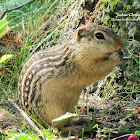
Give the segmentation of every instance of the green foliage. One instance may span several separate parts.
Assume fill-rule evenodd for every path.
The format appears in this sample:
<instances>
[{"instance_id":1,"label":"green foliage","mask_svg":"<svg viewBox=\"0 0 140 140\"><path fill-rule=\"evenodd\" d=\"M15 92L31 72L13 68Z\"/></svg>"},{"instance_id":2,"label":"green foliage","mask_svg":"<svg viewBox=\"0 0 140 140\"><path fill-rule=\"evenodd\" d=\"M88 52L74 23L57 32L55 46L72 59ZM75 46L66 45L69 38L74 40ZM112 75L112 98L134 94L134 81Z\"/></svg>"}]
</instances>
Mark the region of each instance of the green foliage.
<instances>
[{"instance_id":1,"label":"green foliage","mask_svg":"<svg viewBox=\"0 0 140 140\"><path fill-rule=\"evenodd\" d=\"M135 134L140 137L140 131L135 131Z\"/></svg>"},{"instance_id":2,"label":"green foliage","mask_svg":"<svg viewBox=\"0 0 140 140\"><path fill-rule=\"evenodd\" d=\"M12 28L10 34L7 36L14 35L16 36L10 40L13 43L6 45L1 44L0 49L0 56L1 54L0 61L0 95L0 103L5 102L6 99L10 97L14 99L15 101L17 98L17 88L19 75L22 68L25 62L29 57L30 55L40 48L45 41L49 37L53 35L64 23L60 23L60 25L49 28L50 26L50 19L45 20L45 16L48 15L52 14L57 8L57 7L62 5L64 1L53 0L55 1L49 0L36 0L36 1L17 10L7 13L7 17L6 24L7 26L7 22ZM33 132L28 131L27 129L23 128L21 133L15 131L15 132L11 131L6 133L3 133L5 138L5 139L9 139L10 136L14 139L18 140L27 139L27 140L34 139L39 139L39 137ZM0 0L0 10L8 9L13 8L27 2L26 0L14 0L6 1L2 0L1 2ZM50 139L55 138L54 133L52 130L44 130L43 132L44 136L44 140L46 137ZM17 40L16 39L20 42L20 46L18 46L18 42L13 42ZM8 54L13 54L11 55L6 55ZM28 133L23 133L23 132L27 132Z\"/></svg>"},{"instance_id":3,"label":"green foliage","mask_svg":"<svg viewBox=\"0 0 140 140\"><path fill-rule=\"evenodd\" d=\"M7 12L7 17L6 24L7 26L7 20L10 27L11 25L12 27L12 31L11 29L13 35L16 35L16 39L23 45L19 46L15 46L19 44L11 43L10 47L4 46L1 45L0 51L5 53L1 55L8 54L12 54L13 56L11 60L6 63L3 63L2 68L0 74L0 88L1 98L8 98L8 96L12 96L11 97L16 99L17 97L17 88L18 78L21 70L24 64L24 63L32 53L42 46L43 42L50 36L54 34L63 24L63 23L56 27L49 29L47 29L50 25L50 19L49 19L45 21L44 18L48 13L48 15L54 12L57 7L64 3L62 2L64 1L53 0L55 1L49 0L50 1L43 0L45 1L36 0L36 1L21 8L17 10L14 10L8 13ZM0 7L1 11L7 9L13 8L20 5L28 1L22 0L14 0L6 1L2 0L0 3ZM46 30L48 31L44 32L45 28ZM12 40L10 41L14 41L16 40Z\"/></svg>"},{"instance_id":4,"label":"green foliage","mask_svg":"<svg viewBox=\"0 0 140 140\"><path fill-rule=\"evenodd\" d=\"M32 139L37 140L39 140L39 137L33 133L32 134L30 133L16 133L18 132L13 133L15 132L11 133L13 132L9 133L11 132L7 133L9 136L14 138L16 140L34 140ZM10 135L11 135L12 136L10 136Z\"/></svg>"},{"instance_id":5,"label":"green foliage","mask_svg":"<svg viewBox=\"0 0 140 140\"><path fill-rule=\"evenodd\" d=\"M8 60L12 58L13 55L9 54L5 55L3 55L0 59L0 67L1 65L1 64Z\"/></svg>"},{"instance_id":6,"label":"green foliage","mask_svg":"<svg viewBox=\"0 0 140 140\"><path fill-rule=\"evenodd\" d=\"M140 1L135 0L131 1L126 0L122 1L112 0L105 0L107 1L100 0L101 8L105 13L106 17L104 17L101 19L104 23L110 27L114 26L113 27L113 28L118 29L118 27L122 27L118 30L118 34L122 37L126 37L126 38L135 36L135 39L138 41L140 41L139 38L140 34L139 29L140 31L140 26L139 22L140 20L140 16L136 16L139 14L140 6ZM111 19L122 19L119 21L114 21ZM127 14L124 16L120 14L122 14ZM123 28L125 28L128 30L123 30ZM122 16L117 16L119 14ZM134 20L136 21L133 21Z\"/></svg>"},{"instance_id":7,"label":"green foliage","mask_svg":"<svg viewBox=\"0 0 140 140\"><path fill-rule=\"evenodd\" d=\"M17 23L21 21L23 17L23 16L27 16L27 14L33 13L39 9L37 2L38 0L37 1L31 4L27 5L22 8L16 10L10 11L12 12L7 13L8 20L10 21L10 25L14 25L15 21ZM27 1L23 0L12 0L5 2L3 0L3 5L0 6L0 10L3 11L6 9L8 9L16 7L25 3Z\"/></svg>"},{"instance_id":8,"label":"green foliage","mask_svg":"<svg viewBox=\"0 0 140 140\"><path fill-rule=\"evenodd\" d=\"M12 130L7 132L3 132L4 136L4 138L5 140L9 140L10 137L10 139L19 140L40 140L40 137L36 134L33 132L35 131L29 130L26 129L26 131L25 129L26 133L14 131ZM46 129L45 131L45 129L42 131L43 135L41 139L46 140L46 138L51 140L52 139L58 138L56 137L58 136L54 136L54 132L52 130Z\"/></svg>"},{"instance_id":9,"label":"green foliage","mask_svg":"<svg viewBox=\"0 0 140 140\"><path fill-rule=\"evenodd\" d=\"M10 27L8 25L8 21L6 19L6 15L4 18L0 20L0 38L1 38L9 31Z\"/></svg>"}]
</instances>

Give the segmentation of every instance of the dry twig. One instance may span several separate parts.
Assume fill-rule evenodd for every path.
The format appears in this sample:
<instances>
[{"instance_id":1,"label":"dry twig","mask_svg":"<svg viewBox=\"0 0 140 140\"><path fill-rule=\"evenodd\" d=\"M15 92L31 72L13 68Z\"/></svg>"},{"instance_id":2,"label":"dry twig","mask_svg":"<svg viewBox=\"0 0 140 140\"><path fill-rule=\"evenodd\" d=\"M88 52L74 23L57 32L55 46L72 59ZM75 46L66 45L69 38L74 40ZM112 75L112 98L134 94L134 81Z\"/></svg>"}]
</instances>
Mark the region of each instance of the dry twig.
<instances>
[{"instance_id":1,"label":"dry twig","mask_svg":"<svg viewBox=\"0 0 140 140\"><path fill-rule=\"evenodd\" d=\"M123 57L123 60L126 61L130 59L134 59L131 57ZM136 56L137 59L139 59L140 57Z\"/></svg>"},{"instance_id":2,"label":"dry twig","mask_svg":"<svg viewBox=\"0 0 140 140\"><path fill-rule=\"evenodd\" d=\"M19 9L26 5L31 3L37 0L30 0L32 1L28 1L23 4L13 8L9 9L5 9L2 14L0 18L1 20L5 15L5 14L11 11Z\"/></svg>"},{"instance_id":3,"label":"dry twig","mask_svg":"<svg viewBox=\"0 0 140 140\"><path fill-rule=\"evenodd\" d=\"M34 123L24 112L12 99L8 99L8 102L14 109L15 110L24 118L25 118L25 119L27 122L34 130L39 136L42 136L42 133L39 129Z\"/></svg>"}]
</instances>

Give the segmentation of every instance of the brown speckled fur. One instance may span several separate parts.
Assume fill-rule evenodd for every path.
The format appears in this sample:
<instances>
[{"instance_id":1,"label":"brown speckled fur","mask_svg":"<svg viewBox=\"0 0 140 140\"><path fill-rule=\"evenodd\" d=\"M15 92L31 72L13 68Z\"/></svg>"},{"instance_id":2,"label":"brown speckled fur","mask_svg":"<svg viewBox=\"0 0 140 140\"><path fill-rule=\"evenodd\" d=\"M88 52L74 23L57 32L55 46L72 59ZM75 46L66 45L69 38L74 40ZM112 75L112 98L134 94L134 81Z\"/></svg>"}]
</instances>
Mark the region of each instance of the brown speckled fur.
<instances>
[{"instance_id":1,"label":"brown speckled fur","mask_svg":"<svg viewBox=\"0 0 140 140\"><path fill-rule=\"evenodd\" d=\"M20 103L22 107L26 112L37 120L41 124L45 127L47 126L44 123L44 122L50 125L52 120L68 112L74 112L74 107L77 103L81 92L85 87L94 82L96 82L105 76L109 73L120 63L122 56L121 50L125 47L124 46L116 34L106 27L92 24L89 24L78 29L74 38L67 43L55 48L40 51L31 56L31 57L25 64L22 70L19 81L18 87L18 94ZM99 39L94 35L97 33L102 33L105 39ZM57 123L53 125L57 128ZM65 123L60 124L63 126Z\"/></svg>"}]
</instances>

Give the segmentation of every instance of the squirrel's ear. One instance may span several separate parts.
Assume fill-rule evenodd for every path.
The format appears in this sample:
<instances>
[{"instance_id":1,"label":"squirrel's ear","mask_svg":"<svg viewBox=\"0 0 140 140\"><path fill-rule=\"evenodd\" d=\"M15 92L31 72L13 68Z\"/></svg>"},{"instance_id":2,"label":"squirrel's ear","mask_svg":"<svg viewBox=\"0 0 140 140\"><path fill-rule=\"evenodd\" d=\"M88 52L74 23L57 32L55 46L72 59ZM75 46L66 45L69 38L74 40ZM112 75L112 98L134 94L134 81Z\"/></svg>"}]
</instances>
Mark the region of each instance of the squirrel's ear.
<instances>
[{"instance_id":1,"label":"squirrel's ear","mask_svg":"<svg viewBox=\"0 0 140 140\"><path fill-rule=\"evenodd\" d=\"M86 36L87 32L86 34L86 27L81 27L82 28L78 28L76 35L76 38L77 42L81 40L82 38Z\"/></svg>"}]
</instances>

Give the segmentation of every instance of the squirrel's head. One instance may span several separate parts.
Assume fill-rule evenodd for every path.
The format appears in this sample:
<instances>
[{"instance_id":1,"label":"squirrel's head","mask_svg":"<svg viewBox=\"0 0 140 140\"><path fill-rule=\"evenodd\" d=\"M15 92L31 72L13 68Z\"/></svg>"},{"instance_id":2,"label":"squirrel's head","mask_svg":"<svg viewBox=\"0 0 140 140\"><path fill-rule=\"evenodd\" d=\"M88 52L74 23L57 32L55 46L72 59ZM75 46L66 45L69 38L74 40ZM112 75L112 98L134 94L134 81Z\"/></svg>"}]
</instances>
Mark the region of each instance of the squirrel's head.
<instances>
[{"instance_id":1,"label":"squirrel's head","mask_svg":"<svg viewBox=\"0 0 140 140\"><path fill-rule=\"evenodd\" d=\"M108 28L104 26L92 24L90 24L78 28L77 30L76 37L77 46L81 53L81 55L83 54L84 56L84 53L86 57L88 55L93 59L106 59L111 56L113 52L115 58L115 53L118 53L120 57L118 57L118 59L121 59L123 55L122 50L124 49L124 45L115 32L114 32ZM117 57L116 58L113 59L117 59Z\"/></svg>"}]
</instances>

